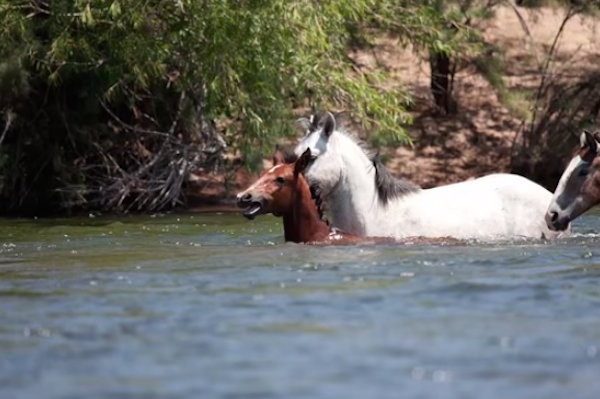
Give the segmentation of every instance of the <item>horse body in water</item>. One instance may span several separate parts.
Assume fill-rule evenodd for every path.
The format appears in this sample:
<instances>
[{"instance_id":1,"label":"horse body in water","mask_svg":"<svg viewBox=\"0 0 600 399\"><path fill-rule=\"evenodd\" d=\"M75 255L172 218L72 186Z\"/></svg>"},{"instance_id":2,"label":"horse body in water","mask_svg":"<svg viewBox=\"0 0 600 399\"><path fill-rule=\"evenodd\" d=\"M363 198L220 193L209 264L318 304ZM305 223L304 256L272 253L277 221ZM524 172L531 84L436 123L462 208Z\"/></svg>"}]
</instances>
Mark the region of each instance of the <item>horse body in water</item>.
<instances>
[{"instance_id":1,"label":"horse body in water","mask_svg":"<svg viewBox=\"0 0 600 399\"><path fill-rule=\"evenodd\" d=\"M521 176L508 174L495 174L459 183L428 189L422 189L408 181L392 177L379 161L371 159L356 141L345 133L336 129L336 122L331 112L302 120L307 131L305 136L295 148L297 154L302 153L309 147L314 159L305 174L309 184L318 186L331 214L332 223L339 228L360 236L382 236L403 237L414 236L488 240L522 238L553 238L559 234L546 227L544 215L552 196L549 191Z\"/></svg>"},{"instance_id":2,"label":"horse body in water","mask_svg":"<svg viewBox=\"0 0 600 399\"><path fill-rule=\"evenodd\" d=\"M447 245L460 243L448 237L433 238L419 237L412 237L400 240L389 237L359 237L331 227L327 222L322 219L322 213L313 200L313 196L303 174L304 169L312 159L310 149L307 149L294 163L283 163L283 155L277 151L273 158L274 166L263 174L260 178L247 189L237 195L238 206L244 208L243 215L250 220L259 215L269 213L283 217L285 241L323 245L334 244L338 245L351 244L370 244L393 243L409 245L428 244Z\"/></svg>"},{"instance_id":3,"label":"horse body in water","mask_svg":"<svg viewBox=\"0 0 600 399\"><path fill-rule=\"evenodd\" d=\"M333 243L340 244L355 243L359 241L359 237L332 229L321 217L319 210L313 201L309 187L302 173L304 169L311 159L310 150L306 150L294 163L283 163L283 155L276 152L273 158L273 167L267 171L254 183L247 189L237 195L238 206L245 209L242 214L251 220L258 215L269 213L283 217L285 241L290 241L298 243Z\"/></svg>"},{"instance_id":4,"label":"horse body in water","mask_svg":"<svg viewBox=\"0 0 600 399\"><path fill-rule=\"evenodd\" d=\"M548 227L553 230L560 231L567 229L570 222L600 202L600 134L584 131L580 137L581 147L578 153L569 163L560 179L545 216Z\"/></svg>"}]
</instances>

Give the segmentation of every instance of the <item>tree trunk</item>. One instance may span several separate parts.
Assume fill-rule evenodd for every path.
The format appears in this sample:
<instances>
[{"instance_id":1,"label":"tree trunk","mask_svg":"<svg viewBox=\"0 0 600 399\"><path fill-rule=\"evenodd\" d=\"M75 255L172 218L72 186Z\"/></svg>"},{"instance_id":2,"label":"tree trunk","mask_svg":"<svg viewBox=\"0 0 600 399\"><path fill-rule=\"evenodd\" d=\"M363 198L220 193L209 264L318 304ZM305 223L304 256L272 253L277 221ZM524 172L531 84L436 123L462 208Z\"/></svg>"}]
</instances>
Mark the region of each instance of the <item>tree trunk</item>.
<instances>
[{"instance_id":1,"label":"tree trunk","mask_svg":"<svg viewBox=\"0 0 600 399\"><path fill-rule=\"evenodd\" d=\"M436 105L442 109L447 113L451 113L451 104L452 100L451 95L451 87L450 83L451 69L451 64L450 59L447 54L435 52L430 52L430 58L431 78L430 82L431 90Z\"/></svg>"}]
</instances>

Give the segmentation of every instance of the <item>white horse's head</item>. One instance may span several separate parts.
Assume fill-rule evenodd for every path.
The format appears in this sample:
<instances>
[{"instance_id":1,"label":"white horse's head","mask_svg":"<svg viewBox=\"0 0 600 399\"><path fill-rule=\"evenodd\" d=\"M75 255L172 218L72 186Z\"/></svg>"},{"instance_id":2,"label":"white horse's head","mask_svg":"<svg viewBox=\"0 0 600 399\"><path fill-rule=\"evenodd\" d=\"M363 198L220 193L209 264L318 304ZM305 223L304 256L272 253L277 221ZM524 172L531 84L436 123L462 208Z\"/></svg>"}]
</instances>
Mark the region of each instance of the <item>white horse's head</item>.
<instances>
[{"instance_id":1,"label":"white horse's head","mask_svg":"<svg viewBox=\"0 0 600 399\"><path fill-rule=\"evenodd\" d=\"M600 134L584 131L581 136L581 148L578 153L571 161L561 177L545 216L548 227L552 230L565 230L570 222L600 202Z\"/></svg>"},{"instance_id":2,"label":"white horse's head","mask_svg":"<svg viewBox=\"0 0 600 399\"><path fill-rule=\"evenodd\" d=\"M327 197L335 188L342 177L343 173L344 163L340 151L335 150L336 136L336 122L333 114L329 112L309 116L311 118L302 118L298 120L299 125L305 130L305 135L295 148L294 152L299 156L309 149L313 157L313 161L305 173L307 179L311 185L317 185L319 188L323 197Z\"/></svg>"}]
</instances>

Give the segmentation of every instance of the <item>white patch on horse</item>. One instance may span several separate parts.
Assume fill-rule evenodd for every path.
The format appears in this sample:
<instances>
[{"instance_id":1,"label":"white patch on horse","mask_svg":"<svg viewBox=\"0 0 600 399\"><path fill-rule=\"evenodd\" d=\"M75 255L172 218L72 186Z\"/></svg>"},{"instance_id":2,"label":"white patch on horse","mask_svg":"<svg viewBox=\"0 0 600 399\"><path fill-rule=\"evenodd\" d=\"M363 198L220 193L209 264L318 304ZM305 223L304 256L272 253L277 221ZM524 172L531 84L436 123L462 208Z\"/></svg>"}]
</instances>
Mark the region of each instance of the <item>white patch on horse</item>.
<instances>
[{"instance_id":1,"label":"white patch on horse","mask_svg":"<svg viewBox=\"0 0 600 399\"><path fill-rule=\"evenodd\" d=\"M576 155L570 162L565 170L562 175L556 188L555 193L562 193L565 189L568 182L574 170L578 168L584 162L580 156Z\"/></svg>"}]
</instances>

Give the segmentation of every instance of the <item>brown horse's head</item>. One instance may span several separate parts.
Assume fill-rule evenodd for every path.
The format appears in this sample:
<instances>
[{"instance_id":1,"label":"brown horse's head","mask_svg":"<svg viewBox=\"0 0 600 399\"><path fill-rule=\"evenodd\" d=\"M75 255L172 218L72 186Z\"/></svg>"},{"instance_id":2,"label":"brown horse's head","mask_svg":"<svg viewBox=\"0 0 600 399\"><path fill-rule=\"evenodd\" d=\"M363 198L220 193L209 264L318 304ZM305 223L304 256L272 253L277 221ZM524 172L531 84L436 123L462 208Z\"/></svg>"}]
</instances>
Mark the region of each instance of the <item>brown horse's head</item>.
<instances>
[{"instance_id":1,"label":"brown horse's head","mask_svg":"<svg viewBox=\"0 0 600 399\"><path fill-rule=\"evenodd\" d=\"M239 207L244 208L243 214L247 219L252 219L258 215L271 213L278 217L290 213L295 205L296 198L296 194L298 190L299 176L304 170L312 158L309 148L294 163L284 163L284 155L277 149L273 156L273 167L263 173L258 180L245 190L237 194L237 203Z\"/></svg>"},{"instance_id":2,"label":"brown horse's head","mask_svg":"<svg viewBox=\"0 0 600 399\"><path fill-rule=\"evenodd\" d=\"M570 222L600 202L600 134L584 131L581 136L581 147L578 153L571 161L561 177L545 216L548 227L552 230L565 230Z\"/></svg>"}]
</instances>

